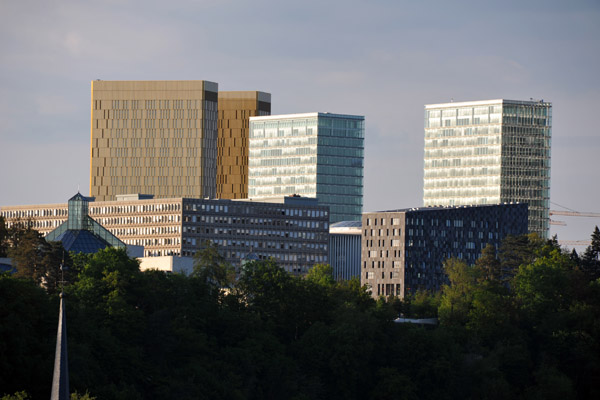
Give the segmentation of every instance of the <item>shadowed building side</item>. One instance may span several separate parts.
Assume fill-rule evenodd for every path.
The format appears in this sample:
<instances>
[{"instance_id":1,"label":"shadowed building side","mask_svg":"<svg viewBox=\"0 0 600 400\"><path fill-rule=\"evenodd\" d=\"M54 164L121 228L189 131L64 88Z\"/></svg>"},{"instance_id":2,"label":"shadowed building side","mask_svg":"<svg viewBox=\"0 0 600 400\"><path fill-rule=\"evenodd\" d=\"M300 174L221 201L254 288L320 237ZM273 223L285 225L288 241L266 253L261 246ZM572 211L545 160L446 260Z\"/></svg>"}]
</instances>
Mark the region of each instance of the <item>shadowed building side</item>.
<instances>
[{"instance_id":1,"label":"shadowed building side","mask_svg":"<svg viewBox=\"0 0 600 400\"><path fill-rule=\"evenodd\" d=\"M240 199L248 197L249 117L270 115L271 107L271 94L257 91L219 91L218 96L218 132L217 149L218 153L217 162L217 197L224 199Z\"/></svg>"}]
</instances>

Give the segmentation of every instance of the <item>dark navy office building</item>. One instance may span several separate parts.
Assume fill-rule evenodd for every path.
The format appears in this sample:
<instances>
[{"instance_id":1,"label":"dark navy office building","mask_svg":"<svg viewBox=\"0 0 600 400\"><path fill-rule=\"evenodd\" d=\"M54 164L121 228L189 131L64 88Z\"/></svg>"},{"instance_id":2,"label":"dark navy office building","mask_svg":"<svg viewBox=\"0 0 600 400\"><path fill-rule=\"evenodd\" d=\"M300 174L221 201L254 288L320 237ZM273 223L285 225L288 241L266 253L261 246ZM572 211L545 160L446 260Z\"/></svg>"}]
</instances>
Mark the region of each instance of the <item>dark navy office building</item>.
<instances>
[{"instance_id":1,"label":"dark navy office building","mask_svg":"<svg viewBox=\"0 0 600 400\"><path fill-rule=\"evenodd\" d=\"M528 208L526 203L471 206L426 207L362 213L361 283L370 285L373 297L394 295L402 298L406 295L421 290L439 290L446 279L443 269L443 262L448 258L454 257L465 260L469 264L473 264L479 257L483 248L489 243L498 247L503 239L508 235L520 235L528 233Z\"/></svg>"}]
</instances>

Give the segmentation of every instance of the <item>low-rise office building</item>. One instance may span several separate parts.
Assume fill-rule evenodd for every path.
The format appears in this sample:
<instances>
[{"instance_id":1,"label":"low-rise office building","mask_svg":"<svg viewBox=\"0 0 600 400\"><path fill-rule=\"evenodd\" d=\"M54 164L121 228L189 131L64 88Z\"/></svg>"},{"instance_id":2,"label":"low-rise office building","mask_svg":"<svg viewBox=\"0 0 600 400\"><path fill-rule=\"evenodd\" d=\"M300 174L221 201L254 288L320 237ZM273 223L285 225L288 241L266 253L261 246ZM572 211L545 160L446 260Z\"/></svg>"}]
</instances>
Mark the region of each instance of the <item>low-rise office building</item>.
<instances>
[{"instance_id":1,"label":"low-rise office building","mask_svg":"<svg viewBox=\"0 0 600 400\"><path fill-rule=\"evenodd\" d=\"M362 230L361 283L370 285L373 297L394 295L402 298L419 290L438 290L447 279L443 269L444 260L454 257L465 260L469 264L473 264L479 257L482 249L489 243L498 247L503 239L509 234L516 235L526 234L528 230L528 209L526 204L513 204L446 207L427 207L364 213L362 219Z\"/></svg>"},{"instance_id":2,"label":"low-rise office building","mask_svg":"<svg viewBox=\"0 0 600 400\"><path fill-rule=\"evenodd\" d=\"M192 257L207 240L217 243L222 254L227 261L237 266L251 253L259 259L273 258L289 272L304 274L314 263L328 263L328 246L329 212L328 207L318 205L314 199L286 197L279 203L268 203L257 201L176 198L164 199L151 199L141 196L122 196L118 201L89 202L89 216L128 245L144 246L144 256L177 256ZM43 205L2 207L0 213L10 225L21 222L27 222L45 235L66 221L68 216L67 203Z\"/></svg>"}]
</instances>

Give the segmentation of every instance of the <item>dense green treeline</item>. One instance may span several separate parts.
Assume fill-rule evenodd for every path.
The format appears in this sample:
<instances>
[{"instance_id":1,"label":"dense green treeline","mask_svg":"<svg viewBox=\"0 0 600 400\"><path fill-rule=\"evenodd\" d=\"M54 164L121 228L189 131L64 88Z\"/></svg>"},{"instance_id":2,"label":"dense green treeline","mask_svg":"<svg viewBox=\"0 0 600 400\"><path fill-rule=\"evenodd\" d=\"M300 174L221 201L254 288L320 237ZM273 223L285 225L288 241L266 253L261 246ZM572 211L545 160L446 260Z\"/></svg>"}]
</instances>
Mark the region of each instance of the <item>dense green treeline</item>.
<instances>
[{"instance_id":1,"label":"dense green treeline","mask_svg":"<svg viewBox=\"0 0 600 400\"><path fill-rule=\"evenodd\" d=\"M538 240L535 236L509 237L498 250L488 246L474 267L454 258L445 262L449 281L440 293L418 293L411 298L374 301L358 281L334 282L329 266L315 266L305 279L291 276L271 261L246 263L238 278L210 244L199 255L194 273L189 276L152 271L140 272L137 263L120 250L108 249L91 256L62 257L69 268L66 295L71 390L101 399L451 399L577 399L600 398L600 288L597 237L583 257L563 252L555 241ZM0 394L27 391L33 399L47 398L50 390L59 302L54 281L44 290L32 276L0 275ZM392 322L400 313L407 317L439 317L440 325L432 328Z\"/></svg>"}]
</instances>

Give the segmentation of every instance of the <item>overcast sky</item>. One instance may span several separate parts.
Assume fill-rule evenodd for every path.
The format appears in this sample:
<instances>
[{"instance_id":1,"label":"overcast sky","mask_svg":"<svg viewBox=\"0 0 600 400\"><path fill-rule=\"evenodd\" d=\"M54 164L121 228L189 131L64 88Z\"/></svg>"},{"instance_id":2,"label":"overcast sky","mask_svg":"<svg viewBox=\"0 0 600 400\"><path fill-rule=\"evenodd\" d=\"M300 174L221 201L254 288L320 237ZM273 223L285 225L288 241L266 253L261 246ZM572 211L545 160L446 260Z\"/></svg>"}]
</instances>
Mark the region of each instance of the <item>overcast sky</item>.
<instances>
[{"instance_id":1,"label":"overcast sky","mask_svg":"<svg viewBox=\"0 0 600 400\"><path fill-rule=\"evenodd\" d=\"M600 113L600 1L471 1L325 1L212 0L208 1L128 1L0 0L0 205L64 202L79 189L89 195L90 80L209 80L219 83L219 90L260 90L272 93L272 114L322 111L366 116L365 211L422 206L423 176L423 126L424 104L501 98L521 100L542 99L553 103L553 123L551 201L578 211L600 212L600 134L597 120ZM588 240L595 225L600 225L600 219L554 217L568 225L551 227L561 240Z\"/></svg>"}]
</instances>

